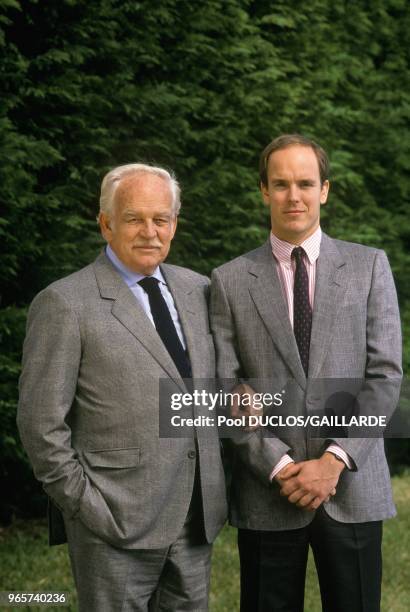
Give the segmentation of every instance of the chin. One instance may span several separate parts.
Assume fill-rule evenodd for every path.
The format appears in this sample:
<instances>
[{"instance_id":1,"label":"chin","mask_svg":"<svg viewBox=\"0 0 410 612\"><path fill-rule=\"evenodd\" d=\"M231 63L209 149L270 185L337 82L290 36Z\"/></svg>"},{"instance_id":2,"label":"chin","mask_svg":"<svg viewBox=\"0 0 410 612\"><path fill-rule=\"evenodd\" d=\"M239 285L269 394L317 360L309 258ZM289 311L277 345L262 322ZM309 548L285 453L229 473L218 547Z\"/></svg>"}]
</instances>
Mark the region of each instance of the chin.
<instances>
[{"instance_id":1,"label":"chin","mask_svg":"<svg viewBox=\"0 0 410 612\"><path fill-rule=\"evenodd\" d=\"M147 262L140 262L139 266L138 267L141 273L145 275L151 275L159 265L162 262L158 261L151 261Z\"/></svg>"}]
</instances>

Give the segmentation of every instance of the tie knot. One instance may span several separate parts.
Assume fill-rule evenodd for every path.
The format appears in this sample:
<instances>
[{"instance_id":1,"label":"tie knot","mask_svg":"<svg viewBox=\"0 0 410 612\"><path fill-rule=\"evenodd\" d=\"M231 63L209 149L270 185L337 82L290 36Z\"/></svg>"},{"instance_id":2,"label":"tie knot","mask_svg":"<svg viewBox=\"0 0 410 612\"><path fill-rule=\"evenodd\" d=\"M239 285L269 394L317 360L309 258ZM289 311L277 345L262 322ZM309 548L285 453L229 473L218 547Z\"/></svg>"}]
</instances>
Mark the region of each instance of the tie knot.
<instances>
[{"instance_id":1,"label":"tie knot","mask_svg":"<svg viewBox=\"0 0 410 612\"><path fill-rule=\"evenodd\" d=\"M291 257L296 259L296 262L298 262L302 261L303 257L303 255L305 252L303 248L301 247L296 247L292 250Z\"/></svg>"},{"instance_id":2,"label":"tie knot","mask_svg":"<svg viewBox=\"0 0 410 612\"><path fill-rule=\"evenodd\" d=\"M159 282L157 278L153 277L146 277L137 282L147 293L154 291L158 288L158 284Z\"/></svg>"}]
</instances>

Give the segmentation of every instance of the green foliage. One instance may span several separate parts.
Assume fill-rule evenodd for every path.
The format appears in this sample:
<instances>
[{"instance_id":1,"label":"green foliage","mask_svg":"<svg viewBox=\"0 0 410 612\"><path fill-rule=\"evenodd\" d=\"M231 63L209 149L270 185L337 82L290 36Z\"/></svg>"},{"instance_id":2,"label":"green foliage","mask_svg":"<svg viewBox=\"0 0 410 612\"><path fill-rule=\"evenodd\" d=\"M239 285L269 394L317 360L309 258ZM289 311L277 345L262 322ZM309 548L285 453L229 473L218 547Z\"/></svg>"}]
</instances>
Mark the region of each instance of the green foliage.
<instances>
[{"instance_id":1,"label":"green foliage","mask_svg":"<svg viewBox=\"0 0 410 612\"><path fill-rule=\"evenodd\" d=\"M5 344L1 367L0 425L5 426L0 452L19 459L14 417L24 314L30 300L43 286L91 261L102 244L95 226L100 180L109 167L136 160L151 161L173 168L182 183L184 204L170 261L205 272L264 241L270 224L258 192L257 164L259 153L271 138L284 131L301 132L318 140L329 151L332 164L332 187L322 226L334 236L387 249L399 290L405 333L410 327L410 286L407 282L410 235L408 204L409 141L407 128L410 105L408 59L410 29L408 4L403 0L383 0L347 2L266 0L150 1L88 0L0 0L0 49L2 54L0 120L0 223L1 289L0 333ZM405 338L405 365L410 365L408 333Z\"/></svg>"}]
</instances>

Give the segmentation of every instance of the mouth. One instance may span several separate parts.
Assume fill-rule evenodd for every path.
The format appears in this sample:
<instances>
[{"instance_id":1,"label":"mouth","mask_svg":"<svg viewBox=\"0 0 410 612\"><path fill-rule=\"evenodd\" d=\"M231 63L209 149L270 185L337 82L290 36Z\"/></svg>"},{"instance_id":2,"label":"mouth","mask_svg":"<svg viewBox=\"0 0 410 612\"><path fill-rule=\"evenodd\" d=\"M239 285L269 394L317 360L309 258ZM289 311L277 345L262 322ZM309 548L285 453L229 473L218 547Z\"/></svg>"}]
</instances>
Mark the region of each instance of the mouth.
<instances>
[{"instance_id":1,"label":"mouth","mask_svg":"<svg viewBox=\"0 0 410 612\"><path fill-rule=\"evenodd\" d=\"M302 214L306 211L300 210L291 210L289 211L285 211L284 215L297 216Z\"/></svg>"},{"instance_id":2,"label":"mouth","mask_svg":"<svg viewBox=\"0 0 410 612\"><path fill-rule=\"evenodd\" d=\"M161 247L157 246L141 245L137 245L132 248L142 251L150 252L158 250Z\"/></svg>"}]
</instances>

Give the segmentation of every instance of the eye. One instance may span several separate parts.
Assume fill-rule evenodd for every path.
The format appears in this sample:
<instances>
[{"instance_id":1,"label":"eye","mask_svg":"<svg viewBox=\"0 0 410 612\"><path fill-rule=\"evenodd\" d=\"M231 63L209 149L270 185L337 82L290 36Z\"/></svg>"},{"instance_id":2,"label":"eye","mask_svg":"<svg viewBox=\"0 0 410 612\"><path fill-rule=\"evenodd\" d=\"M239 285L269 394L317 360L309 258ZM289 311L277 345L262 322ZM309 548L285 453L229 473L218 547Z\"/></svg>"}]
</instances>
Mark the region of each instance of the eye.
<instances>
[{"instance_id":1,"label":"eye","mask_svg":"<svg viewBox=\"0 0 410 612\"><path fill-rule=\"evenodd\" d=\"M156 217L158 218L154 218L154 223L159 226L163 226L168 224L169 223L169 219L164 217Z\"/></svg>"},{"instance_id":2,"label":"eye","mask_svg":"<svg viewBox=\"0 0 410 612\"><path fill-rule=\"evenodd\" d=\"M135 217L127 217L125 220L126 223L129 224L135 224L139 222L139 219Z\"/></svg>"},{"instance_id":3,"label":"eye","mask_svg":"<svg viewBox=\"0 0 410 612\"><path fill-rule=\"evenodd\" d=\"M310 180L304 180L300 182L299 185L302 189L305 189L310 188L315 186L315 182Z\"/></svg>"},{"instance_id":4,"label":"eye","mask_svg":"<svg viewBox=\"0 0 410 612\"><path fill-rule=\"evenodd\" d=\"M285 189L287 186L286 182L284 181L273 181L273 183L272 184L274 189L279 190Z\"/></svg>"}]
</instances>

